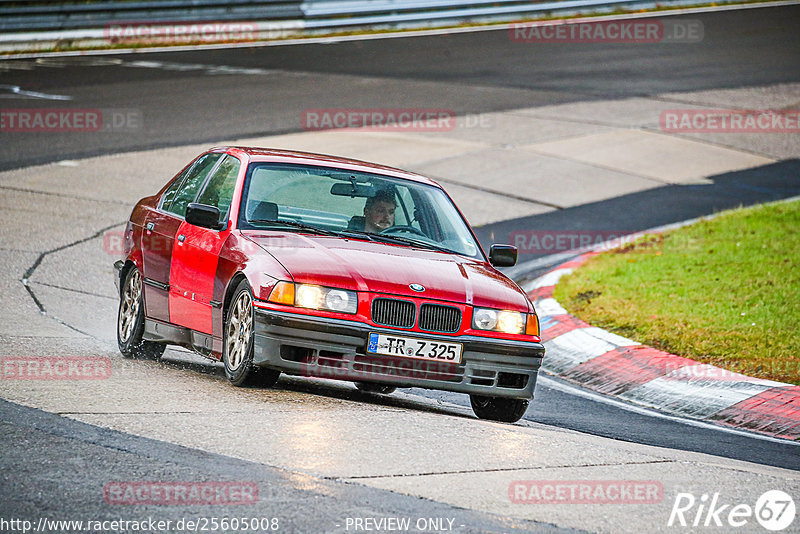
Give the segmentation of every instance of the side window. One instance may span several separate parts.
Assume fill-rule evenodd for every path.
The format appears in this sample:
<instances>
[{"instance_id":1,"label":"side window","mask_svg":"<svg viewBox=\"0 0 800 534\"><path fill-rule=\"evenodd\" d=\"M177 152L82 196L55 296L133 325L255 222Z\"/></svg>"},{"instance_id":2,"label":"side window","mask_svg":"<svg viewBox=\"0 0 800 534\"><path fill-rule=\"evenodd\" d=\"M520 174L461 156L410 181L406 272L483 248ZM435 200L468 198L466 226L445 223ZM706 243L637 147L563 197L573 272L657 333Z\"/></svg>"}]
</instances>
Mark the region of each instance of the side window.
<instances>
[{"instance_id":1,"label":"side window","mask_svg":"<svg viewBox=\"0 0 800 534\"><path fill-rule=\"evenodd\" d=\"M398 205L395 214L395 225L411 225L412 221L414 221L414 213L415 205L414 200L408 188L404 187L399 187L397 190L397 195Z\"/></svg>"},{"instance_id":2,"label":"side window","mask_svg":"<svg viewBox=\"0 0 800 534\"><path fill-rule=\"evenodd\" d=\"M205 156L198 161L190 170L182 182L170 205L163 204L163 209L184 218L187 205L194 200L200 188L205 181L209 173L224 154L212 153Z\"/></svg>"},{"instance_id":3,"label":"side window","mask_svg":"<svg viewBox=\"0 0 800 534\"><path fill-rule=\"evenodd\" d=\"M198 200L199 203L214 206L219 209L221 220L224 220L231 205L234 189L240 166L240 162L237 158L227 155L209 180L207 185Z\"/></svg>"},{"instance_id":4,"label":"side window","mask_svg":"<svg viewBox=\"0 0 800 534\"><path fill-rule=\"evenodd\" d=\"M170 185L162 196L161 208L168 211L171 204L176 194L187 175L189 174L196 165L197 161L182 172Z\"/></svg>"}]
</instances>

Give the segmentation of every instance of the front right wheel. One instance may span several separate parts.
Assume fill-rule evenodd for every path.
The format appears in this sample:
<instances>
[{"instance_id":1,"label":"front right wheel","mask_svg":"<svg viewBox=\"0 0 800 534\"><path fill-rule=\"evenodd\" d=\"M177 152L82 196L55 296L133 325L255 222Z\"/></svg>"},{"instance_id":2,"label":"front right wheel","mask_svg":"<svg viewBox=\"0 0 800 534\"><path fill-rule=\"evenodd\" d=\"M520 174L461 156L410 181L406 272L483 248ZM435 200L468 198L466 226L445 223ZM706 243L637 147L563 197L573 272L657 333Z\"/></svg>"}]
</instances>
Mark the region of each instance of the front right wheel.
<instances>
[{"instance_id":1,"label":"front right wheel","mask_svg":"<svg viewBox=\"0 0 800 534\"><path fill-rule=\"evenodd\" d=\"M529 400L498 397L484 396L471 394L470 397L473 410L477 417L481 419L511 423L517 422L523 416L529 405Z\"/></svg>"}]
</instances>

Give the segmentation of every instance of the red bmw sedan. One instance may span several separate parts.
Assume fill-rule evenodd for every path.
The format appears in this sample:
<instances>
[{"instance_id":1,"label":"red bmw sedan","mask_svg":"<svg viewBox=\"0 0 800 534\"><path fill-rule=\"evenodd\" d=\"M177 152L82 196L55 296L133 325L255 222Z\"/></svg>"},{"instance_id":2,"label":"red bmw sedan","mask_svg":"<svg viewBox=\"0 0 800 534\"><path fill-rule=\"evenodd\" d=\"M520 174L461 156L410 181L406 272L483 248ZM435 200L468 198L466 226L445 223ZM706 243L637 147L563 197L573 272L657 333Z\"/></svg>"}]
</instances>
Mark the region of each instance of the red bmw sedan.
<instances>
[{"instance_id":1,"label":"red bmw sedan","mask_svg":"<svg viewBox=\"0 0 800 534\"><path fill-rule=\"evenodd\" d=\"M127 357L159 358L168 344L180 345L224 363L226 375L233 385L275 385L281 373L353 381L360 390L386 394L398 387L417 387L470 394L473 410L479 418L509 422L519 421L531 400L544 352L535 310L523 291L495 268L516 263L517 249L507 245L492 245L487 258L466 220L443 189L428 178L402 170L354 160L301 152L225 146L201 154L154 195L141 199L134 208L124 234L124 257L115 263L120 299L117 332L119 350Z\"/></svg>"}]
</instances>

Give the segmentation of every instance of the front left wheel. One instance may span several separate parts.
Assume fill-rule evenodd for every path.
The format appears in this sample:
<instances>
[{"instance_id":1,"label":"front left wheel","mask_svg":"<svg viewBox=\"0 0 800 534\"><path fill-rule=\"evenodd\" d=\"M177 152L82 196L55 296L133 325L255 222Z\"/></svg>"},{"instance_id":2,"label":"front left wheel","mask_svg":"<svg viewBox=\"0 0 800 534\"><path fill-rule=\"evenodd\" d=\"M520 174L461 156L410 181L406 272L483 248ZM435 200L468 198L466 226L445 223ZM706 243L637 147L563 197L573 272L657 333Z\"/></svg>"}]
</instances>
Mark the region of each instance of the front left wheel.
<instances>
[{"instance_id":1,"label":"front left wheel","mask_svg":"<svg viewBox=\"0 0 800 534\"><path fill-rule=\"evenodd\" d=\"M254 347L254 314L252 294L249 286L246 280L242 280L237 286L225 314L223 349L223 361L227 378L235 386L258 386L270 387L277 383L281 371L260 367L253 365Z\"/></svg>"},{"instance_id":2,"label":"front left wheel","mask_svg":"<svg viewBox=\"0 0 800 534\"><path fill-rule=\"evenodd\" d=\"M159 359L165 350L166 344L143 340L144 326L144 311L142 277L137 267L131 267L127 273L123 283L118 312L117 339L120 352L127 358L148 359Z\"/></svg>"}]
</instances>

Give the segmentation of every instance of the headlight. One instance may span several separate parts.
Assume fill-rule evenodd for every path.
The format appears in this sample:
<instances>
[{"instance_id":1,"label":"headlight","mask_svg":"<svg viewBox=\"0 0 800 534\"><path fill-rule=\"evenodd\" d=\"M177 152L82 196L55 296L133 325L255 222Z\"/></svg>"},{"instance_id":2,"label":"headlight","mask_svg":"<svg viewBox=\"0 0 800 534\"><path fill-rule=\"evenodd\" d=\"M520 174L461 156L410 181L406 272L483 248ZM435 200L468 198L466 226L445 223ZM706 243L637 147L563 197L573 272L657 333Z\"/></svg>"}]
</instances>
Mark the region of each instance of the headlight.
<instances>
[{"instance_id":1,"label":"headlight","mask_svg":"<svg viewBox=\"0 0 800 534\"><path fill-rule=\"evenodd\" d=\"M356 311L357 298L355 293L342 290L332 289L325 294L325 307L332 310L344 312L355 313Z\"/></svg>"},{"instance_id":2,"label":"headlight","mask_svg":"<svg viewBox=\"0 0 800 534\"><path fill-rule=\"evenodd\" d=\"M309 285L297 285L295 295L295 305L301 307L317 309L322 308L322 288L317 286Z\"/></svg>"},{"instance_id":3,"label":"headlight","mask_svg":"<svg viewBox=\"0 0 800 534\"><path fill-rule=\"evenodd\" d=\"M495 310L484 308L474 308L473 313L472 327L475 329L498 331L506 333L517 334L523 333L526 322L525 314L519 312Z\"/></svg>"},{"instance_id":4,"label":"headlight","mask_svg":"<svg viewBox=\"0 0 800 534\"><path fill-rule=\"evenodd\" d=\"M473 327L482 330L493 330L497 324L497 311L489 309L475 308L473 315Z\"/></svg>"},{"instance_id":5,"label":"headlight","mask_svg":"<svg viewBox=\"0 0 800 534\"><path fill-rule=\"evenodd\" d=\"M295 284L285 281L280 281L273 289L268 300L272 302L306 308L354 314L357 310L357 293L353 291L331 288L307 284Z\"/></svg>"}]
</instances>

